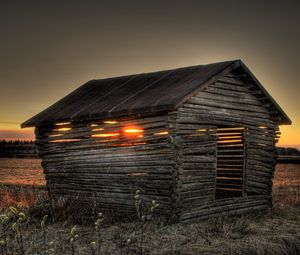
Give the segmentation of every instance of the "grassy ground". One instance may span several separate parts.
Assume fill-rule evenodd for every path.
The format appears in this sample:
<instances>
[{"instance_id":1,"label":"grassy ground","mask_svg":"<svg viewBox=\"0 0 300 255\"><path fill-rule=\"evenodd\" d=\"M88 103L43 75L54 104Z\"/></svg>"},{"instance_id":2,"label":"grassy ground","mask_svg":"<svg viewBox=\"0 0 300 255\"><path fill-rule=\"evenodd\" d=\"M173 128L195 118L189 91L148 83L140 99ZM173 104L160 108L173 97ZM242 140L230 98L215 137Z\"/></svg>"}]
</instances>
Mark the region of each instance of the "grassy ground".
<instances>
[{"instance_id":1,"label":"grassy ground","mask_svg":"<svg viewBox=\"0 0 300 255\"><path fill-rule=\"evenodd\" d=\"M51 218L42 223L42 216L38 222L37 217L24 219L24 222L19 222L20 214L13 220L9 220L3 224L2 240L8 240L7 245L8 254L279 254L300 254L300 207L292 206L285 207L275 207L267 211L256 214L228 218L224 216L193 224L179 224L167 225L161 220L156 219L144 222L139 220L129 223L105 224L105 215L100 217L94 226L74 226L70 221L63 221L50 224ZM6 249L3 244L2 251L4 255ZM18 252L19 247L24 253ZM17 222L13 231L14 222ZM22 246L19 242L22 237Z\"/></svg>"},{"instance_id":2,"label":"grassy ground","mask_svg":"<svg viewBox=\"0 0 300 255\"><path fill-rule=\"evenodd\" d=\"M163 219L151 218L151 212L146 213L148 217L142 218L142 215L137 215L134 222L121 223L111 217L110 213L105 213L89 220L91 224L75 226L73 220L67 215L61 215L59 221L44 217L49 211L46 204L36 205L26 209L17 207L4 210L1 214L7 214L8 220L4 216L0 217L0 254L120 254L226 254L231 255L246 254L279 254L300 254L300 199L299 172L300 166L290 165L283 165L276 173L273 192L274 207L264 212L236 217L227 217L223 215L217 218L191 224L178 224L168 225ZM25 195L21 200L27 200Z\"/></svg>"}]
</instances>

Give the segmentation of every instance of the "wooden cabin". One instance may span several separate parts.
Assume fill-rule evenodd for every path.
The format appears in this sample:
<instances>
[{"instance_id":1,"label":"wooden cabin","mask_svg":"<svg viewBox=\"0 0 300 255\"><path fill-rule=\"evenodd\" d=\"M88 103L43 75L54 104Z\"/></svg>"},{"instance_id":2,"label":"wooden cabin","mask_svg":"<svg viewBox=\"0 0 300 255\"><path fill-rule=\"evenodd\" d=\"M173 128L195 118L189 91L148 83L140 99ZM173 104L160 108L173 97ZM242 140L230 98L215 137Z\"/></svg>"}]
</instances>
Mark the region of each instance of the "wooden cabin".
<instances>
[{"instance_id":1,"label":"wooden cabin","mask_svg":"<svg viewBox=\"0 0 300 255\"><path fill-rule=\"evenodd\" d=\"M49 190L51 195L71 198L78 197L83 201L97 200L103 208L108 208L123 212L132 211L134 204L133 199L134 191L140 189L142 201L150 202L155 199L159 204L158 211L181 221L200 219L223 213L237 215L264 209L272 205L272 181L276 160L275 144L279 138L279 125L292 123L288 117L244 64L239 60L181 68L170 70L89 81L50 107L23 123L22 127L35 127L36 139Z\"/></svg>"}]
</instances>

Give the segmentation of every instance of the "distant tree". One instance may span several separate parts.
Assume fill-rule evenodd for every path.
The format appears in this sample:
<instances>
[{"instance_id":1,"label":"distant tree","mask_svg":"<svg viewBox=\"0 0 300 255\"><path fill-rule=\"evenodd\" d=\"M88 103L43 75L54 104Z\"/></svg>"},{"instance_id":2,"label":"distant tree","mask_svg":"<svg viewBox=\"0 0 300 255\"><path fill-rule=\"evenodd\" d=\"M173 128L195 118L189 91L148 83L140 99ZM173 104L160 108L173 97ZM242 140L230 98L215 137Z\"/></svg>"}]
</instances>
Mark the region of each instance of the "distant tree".
<instances>
[{"instance_id":1,"label":"distant tree","mask_svg":"<svg viewBox=\"0 0 300 255\"><path fill-rule=\"evenodd\" d=\"M295 148L287 148L287 155L298 155L299 153L299 151Z\"/></svg>"},{"instance_id":2,"label":"distant tree","mask_svg":"<svg viewBox=\"0 0 300 255\"><path fill-rule=\"evenodd\" d=\"M298 149L294 148L290 148L278 147L277 150L277 154L280 155L287 155L296 156L300 156L300 151Z\"/></svg>"}]
</instances>

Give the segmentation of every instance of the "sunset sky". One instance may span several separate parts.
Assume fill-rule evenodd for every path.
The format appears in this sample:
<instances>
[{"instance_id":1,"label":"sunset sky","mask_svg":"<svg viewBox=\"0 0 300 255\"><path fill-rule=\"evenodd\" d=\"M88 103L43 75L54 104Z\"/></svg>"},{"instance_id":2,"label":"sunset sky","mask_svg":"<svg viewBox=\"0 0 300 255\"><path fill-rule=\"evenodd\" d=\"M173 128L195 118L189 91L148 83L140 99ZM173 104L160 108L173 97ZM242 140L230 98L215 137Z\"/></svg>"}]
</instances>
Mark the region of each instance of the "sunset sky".
<instances>
[{"instance_id":1,"label":"sunset sky","mask_svg":"<svg viewBox=\"0 0 300 255\"><path fill-rule=\"evenodd\" d=\"M208 1L190 0L112 1L67 0L21 1L10 0L0 3L0 115L0 139L34 139L33 129L20 130L20 124L58 100L88 80L128 74L146 72L235 59L241 59L255 75L293 121L293 126L282 126L282 136L279 146L300 146L300 86L299 81L300 61L300 0L264 1L212 0Z\"/></svg>"}]
</instances>

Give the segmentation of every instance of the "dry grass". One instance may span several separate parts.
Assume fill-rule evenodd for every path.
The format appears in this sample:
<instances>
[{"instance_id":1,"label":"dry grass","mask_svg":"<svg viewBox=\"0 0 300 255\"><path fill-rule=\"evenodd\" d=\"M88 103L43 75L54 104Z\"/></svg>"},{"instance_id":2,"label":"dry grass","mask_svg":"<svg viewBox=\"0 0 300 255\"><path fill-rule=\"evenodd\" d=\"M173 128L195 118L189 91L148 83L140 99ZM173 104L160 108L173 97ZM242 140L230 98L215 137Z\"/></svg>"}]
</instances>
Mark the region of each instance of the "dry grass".
<instances>
[{"instance_id":1,"label":"dry grass","mask_svg":"<svg viewBox=\"0 0 300 255\"><path fill-rule=\"evenodd\" d=\"M162 220L157 219L145 223L143 241L143 254L246 254L300 254L300 212L298 207L287 207L275 208L259 214L228 218L224 216L193 224L178 224L168 225ZM98 254L91 243L100 240L100 254L141 254L140 237L141 239L141 222L138 220L130 223L106 224L105 219L100 228L100 238L97 240L97 232L93 226L86 226L82 225L77 227L77 233L78 237L74 245L74 252L72 252L72 246L70 242L71 235L70 234L73 224L68 220L50 224L51 218L46 223L46 246L43 242L43 230L40 225L41 216L38 222L36 216L33 220L31 217L24 223L24 227L23 237L26 249L26 254L39 254L44 250L53 250L52 254ZM15 250L14 254L18 254L16 248L17 244L12 238L8 246ZM8 234L9 231L12 237L15 233L11 230L6 230ZM7 225L9 229L12 222Z\"/></svg>"},{"instance_id":2,"label":"dry grass","mask_svg":"<svg viewBox=\"0 0 300 255\"><path fill-rule=\"evenodd\" d=\"M17 186L6 184L1 184L0 182L0 208L9 207L7 206L15 205L20 202L22 203L23 207L28 208L33 204L35 203L39 203L43 201L44 201L47 196L46 192L43 187L37 186Z\"/></svg>"},{"instance_id":3,"label":"dry grass","mask_svg":"<svg viewBox=\"0 0 300 255\"><path fill-rule=\"evenodd\" d=\"M47 204L34 203L29 209L22 209L28 216L22 224L25 254L218 254L223 255L252 254L278 255L285 254L300 254L300 214L299 177L300 165L278 165L275 177L273 194L274 208L260 213L229 218L225 215L197 223L189 224L177 224L169 225L162 219L155 218L143 223L138 216L135 221L127 223L110 223L114 221L109 213L104 213L104 221L100 223L98 233L93 224L77 226L73 235L73 242L69 242L72 237L71 230L74 226L74 221L67 215L60 217L60 221L53 222L51 216L45 223L45 228L41 227L42 216L49 212ZM0 239L8 238L7 243L10 254L22 254L17 249L18 245L15 238L15 232L11 229L12 223L17 219L13 216L0 231ZM89 219L91 223L96 222L98 217ZM141 246L142 229L143 231L143 241ZM11 197L17 195L11 192ZM26 197L20 200L26 201ZM32 203L32 199L28 202Z\"/></svg>"},{"instance_id":4,"label":"dry grass","mask_svg":"<svg viewBox=\"0 0 300 255\"><path fill-rule=\"evenodd\" d=\"M300 206L300 164L277 164L275 174L273 181L273 202L276 206L285 205L296 205Z\"/></svg>"}]
</instances>

